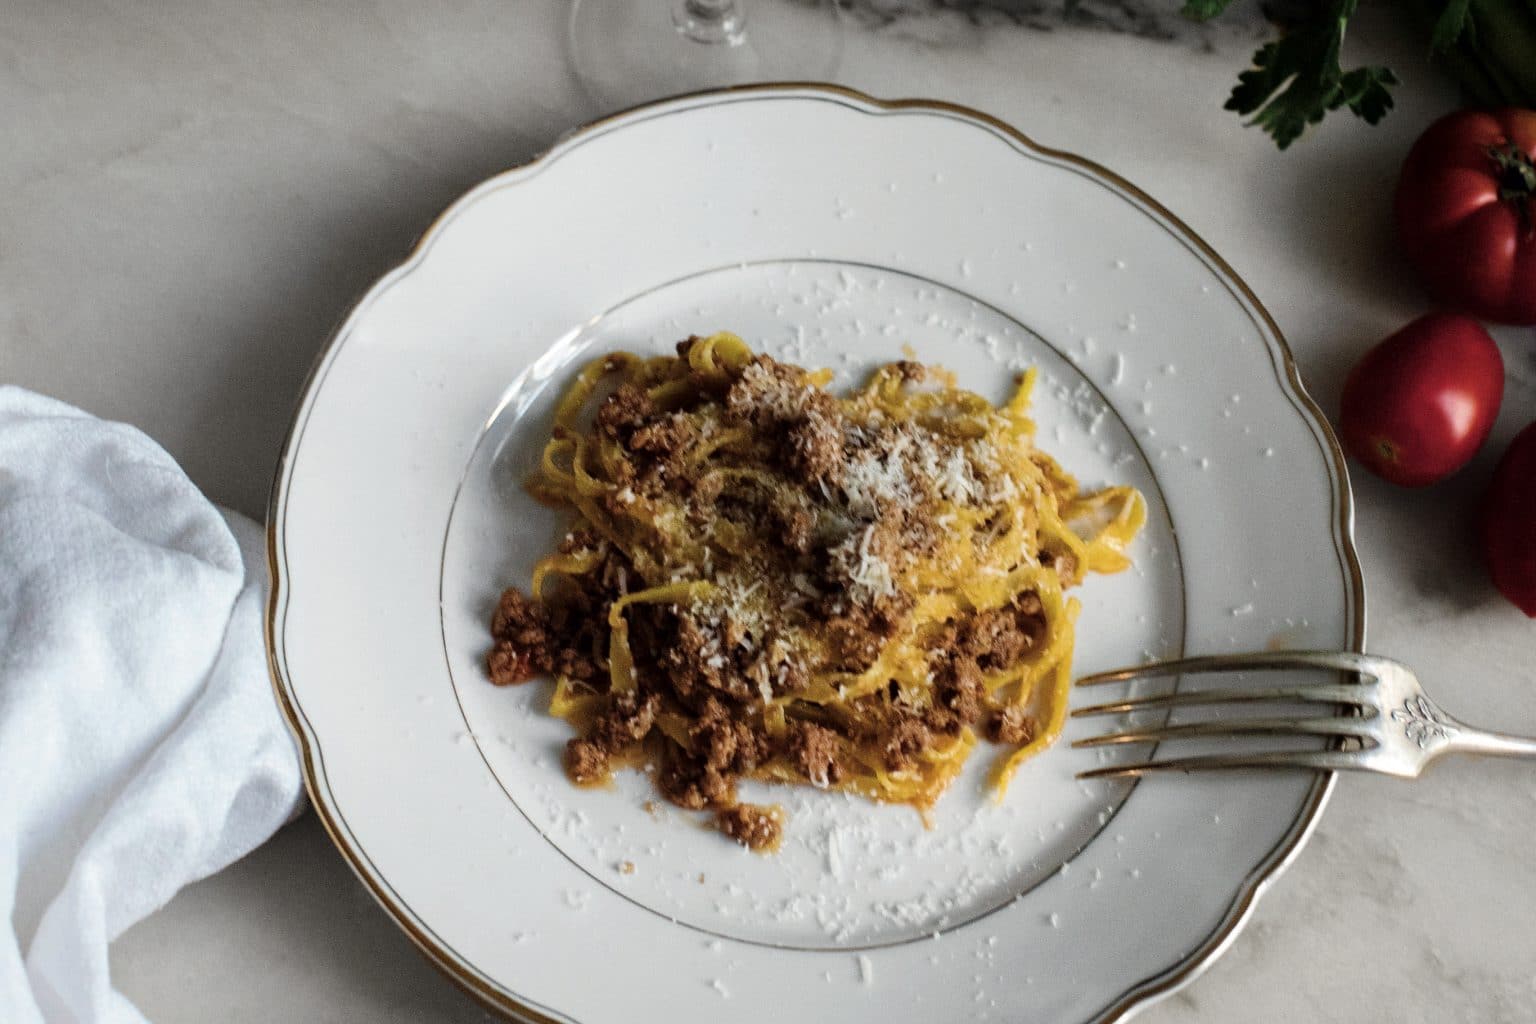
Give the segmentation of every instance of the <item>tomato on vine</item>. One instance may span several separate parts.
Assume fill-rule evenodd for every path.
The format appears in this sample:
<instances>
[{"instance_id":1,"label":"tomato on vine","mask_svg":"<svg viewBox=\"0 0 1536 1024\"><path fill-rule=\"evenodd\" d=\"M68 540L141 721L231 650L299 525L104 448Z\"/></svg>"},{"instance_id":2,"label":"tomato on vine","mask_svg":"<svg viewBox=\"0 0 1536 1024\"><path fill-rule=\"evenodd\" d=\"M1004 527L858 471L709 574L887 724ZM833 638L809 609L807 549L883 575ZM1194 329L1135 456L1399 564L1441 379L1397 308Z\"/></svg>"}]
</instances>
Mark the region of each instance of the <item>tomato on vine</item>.
<instances>
[{"instance_id":1,"label":"tomato on vine","mask_svg":"<svg viewBox=\"0 0 1536 1024\"><path fill-rule=\"evenodd\" d=\"M1499 111L1460 110L1447 115L1430 126L1412 147L1403 165L1395 197L1395 217L1402 251L1431 295L1449 307L1484 319L1511 324L1536 324L1536 110L1507 109Z\"/></svg>"}]
</instances>

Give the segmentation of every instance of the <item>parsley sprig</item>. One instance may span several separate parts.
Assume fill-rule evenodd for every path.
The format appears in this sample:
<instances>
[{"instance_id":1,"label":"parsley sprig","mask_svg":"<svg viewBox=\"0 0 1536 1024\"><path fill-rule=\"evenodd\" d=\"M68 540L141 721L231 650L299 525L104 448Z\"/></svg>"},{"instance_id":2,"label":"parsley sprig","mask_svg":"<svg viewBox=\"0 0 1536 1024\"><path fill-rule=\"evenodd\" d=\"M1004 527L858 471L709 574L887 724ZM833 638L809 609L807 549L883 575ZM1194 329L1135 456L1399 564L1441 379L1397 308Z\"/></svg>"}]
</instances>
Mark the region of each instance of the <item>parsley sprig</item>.
<instances>
[{"instance_id":1,"label":"parsley sprig","mask_svg":"<svg viewBox=\"0 0 1536 1024\"><path fill-rule=\"evenodd\" d=\"M1282 150L1297 139L1308 125L1321 121L1327 112L1346 107L1368 123L1375 124L1394 107L1390 88L1399 82L1393 71L1383 66L1363 66L1344 71L1340 59L1347 26L1359 0L1329 0L1325 10L1314 19L1290 29L1279 39L1265 44L1254 55L1252 68L1242 72L1224 107L1241 115L1254 115L1251 122L1270 134ZM1231 0L1186 0L1184 15L1205 21L1223 12Z\"/></svg>"}]
</instances>

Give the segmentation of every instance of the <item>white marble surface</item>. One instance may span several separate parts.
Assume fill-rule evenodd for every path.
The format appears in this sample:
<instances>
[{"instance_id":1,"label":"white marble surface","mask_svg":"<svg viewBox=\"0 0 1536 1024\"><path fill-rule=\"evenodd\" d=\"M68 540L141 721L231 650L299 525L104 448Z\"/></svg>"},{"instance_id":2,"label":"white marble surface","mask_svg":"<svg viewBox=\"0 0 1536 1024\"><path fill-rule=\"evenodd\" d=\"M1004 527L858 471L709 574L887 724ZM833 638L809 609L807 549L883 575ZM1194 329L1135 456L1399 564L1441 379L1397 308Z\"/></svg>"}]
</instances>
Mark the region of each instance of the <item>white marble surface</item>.
<instances>
[{"instance_id":1,"label":"white marble surface","mask_svg":"<svg viewBox=\"0 0 1536 1024\"><path fill-rule=\"evenodd\" d=\"M564 0L292 0L255 5L225 0L8 0L0 14L0 375L141 427L165 444L213 498L260 516L278 446L311 357L352 299L402 254L435 212L480 178L528 157L588 115L559 47ZM1423 65L1421 44L1382 12L1367 12L1350 38L1357 58L1390 60L1406 80L1395 115L1375 130L1338 118L1285 155L1219 108L1259 29L1252 17L1160 40L1059 26L1047 11L1021 18L1057 26L1048 32L983 13L869 17L852 32L840 80L879 95L935 96L981 107L1048 143L1098 159L1158 196L1223 253L1257 290L1289 337L1313 392L1330 411L1352 357L1424 307L1391 247L1387 202L1397 163L1415 132L1454 97ZM1536 768L1508 762L1449 763L1419 783L1344 778L1312 842L1260 906L1234 947L1192 986L1137 1018L1150 1024L1274 1021L1515 1024L1536 1018ZM469 1021L484 1015L429 967L356 883L311 815L231 870L192 887L114 946L117 982L153 1021ZM1468 538L1470 507L1500 443L1536 415L1533 331L1501 331L1512 382L1493 448L1452 484L1412 495L1360 478L1358 539L1370 589L1370 647L1413 662L1449 708L1474 720L1536 735L1536 629L1485 584Z\"/></svg>"}]
</instances>

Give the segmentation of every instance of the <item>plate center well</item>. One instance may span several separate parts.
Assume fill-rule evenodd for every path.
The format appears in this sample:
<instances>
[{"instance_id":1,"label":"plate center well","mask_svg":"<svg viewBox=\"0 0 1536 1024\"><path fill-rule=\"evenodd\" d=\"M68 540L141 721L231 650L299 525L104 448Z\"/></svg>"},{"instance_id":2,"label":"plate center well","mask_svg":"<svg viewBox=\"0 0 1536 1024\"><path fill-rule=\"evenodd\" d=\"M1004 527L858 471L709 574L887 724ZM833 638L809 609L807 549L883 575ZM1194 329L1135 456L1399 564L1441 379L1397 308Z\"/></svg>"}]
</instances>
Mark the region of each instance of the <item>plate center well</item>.
<instances>
[{"instance_id":1,"label":"plate center well","mask_svg":"<svg viewBox=\"0 0 1536 1024\"><path fill-rule=\"evenodd\" d=\"M835 370L834 391L856 384L876 365L909 356L955 370L962 384L998 402L1011 391L1016 374L1033 365L1041 370L1033 404L1039 444L1088 487L1111 482L1135 484L1149 499L1149 524L1133 549L1136 568L1116 576L1091 578L1075 592L1083 603L1075 664L1078 673L1181 653L1184 628L1183 582L1176 548L1156 476L1118 415L1074 363L1090 354L1086 341L1054 347L1005 314L952 288L889 269L829 261L799 260L733 266L705 272L638 295L560 339L510 388L478 444L454 507L445 546L442 585L443 638L467 731L503 790L544 839L586 872L592 884L567 895L574 908L617 897L710 935L789 948L851 949L913 941L956 928L1008 905L1113 827L1112 816L1131 791L1127 784L1081 783L1073 775L1110 755L1068 749L1067 738L1020 769L1004 802L995 802L985 783L995 752L983 743L925 825L914 810L798 787L743 785L742 799L782 804L789 816L785 846L774 856L750 854L658 797L645 776L624 771L609 789L581 790L564 779L559 758L571 728L546 712L551 687L543 681L506 689L491 686L482 668L490 613L503 586L527 587L532 566L569 525L564 516L535 502L521 489L547 438L553 404L582 362L613 349L663 354L685 336L729 329L774 358Z\"/></svg>"}]
</instances>

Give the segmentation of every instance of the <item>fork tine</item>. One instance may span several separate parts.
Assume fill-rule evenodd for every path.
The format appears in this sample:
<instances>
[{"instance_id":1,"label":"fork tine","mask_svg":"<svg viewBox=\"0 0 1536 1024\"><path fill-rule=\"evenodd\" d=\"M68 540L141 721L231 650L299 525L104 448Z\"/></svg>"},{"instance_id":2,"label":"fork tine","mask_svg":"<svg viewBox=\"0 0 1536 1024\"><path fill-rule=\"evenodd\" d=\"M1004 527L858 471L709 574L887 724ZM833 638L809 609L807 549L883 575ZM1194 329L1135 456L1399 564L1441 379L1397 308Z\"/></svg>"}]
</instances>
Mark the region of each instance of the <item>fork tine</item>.
<instances>
[{"instance_id":1,"label":"fork tine","mask_svg":"<svg viewBox=\"0 0 1536 1024\"><path fill-rule=\"evenodd\" d=\"M1297 701L1368 706L1374 684L1318 684L1306 686L1299 685L1258 688L1237 688L1196 691L1183 691L1097 704L1072 710L1072 717L1129 712L1168 707L1267 701Z\"/></svg>"},{"instance_id":2,"label":"fork tine","mask_svg":"<svg viewBox=\"0 0 1536 1024\"><path fill-rule=\"evenodd\" d=\"M1210 736L1235 735L1316 735L1364 738L1369 734L1368 727L1371 719L1367 717L1316 717L1312 718L1255 718L1224 721L1206 721L1143 729L1133 729L1076 740L1070 745L1075 748L1094 747L1134 743L1155 742Z\"/></svg>"},{"instance_id":3,"label":"fork tine","mask_svg":"<svg viewBox=\"0 0 1536 1024\"><path fill-rule=\"evenodd\" d=\"M1092 674L1076 680L1078 686L1093 686L1168 675L1270 669L1299 668L1322 669L1372 675L1379 663L1370 656L1352 652L1320 651L1279 651L1242 654L1203 656L1175 659Z\"/></svg>"},{"instance_id":4,"label":"fork tine","mask_svg":"<svg viewBox=\"0 0 1536 1024\"><path fill-rule=\"evenodd\" d=\"M1341 770L1365 768L1361 751L1282 751L1278 752L1259 752L1237 755L1200 755L1103 767L1078 773L1077 778L1084 779L1137 776L1166 771L1197 772L1201 771L1289 767L1319 770Z\"/></svg>"}]
</instances>

